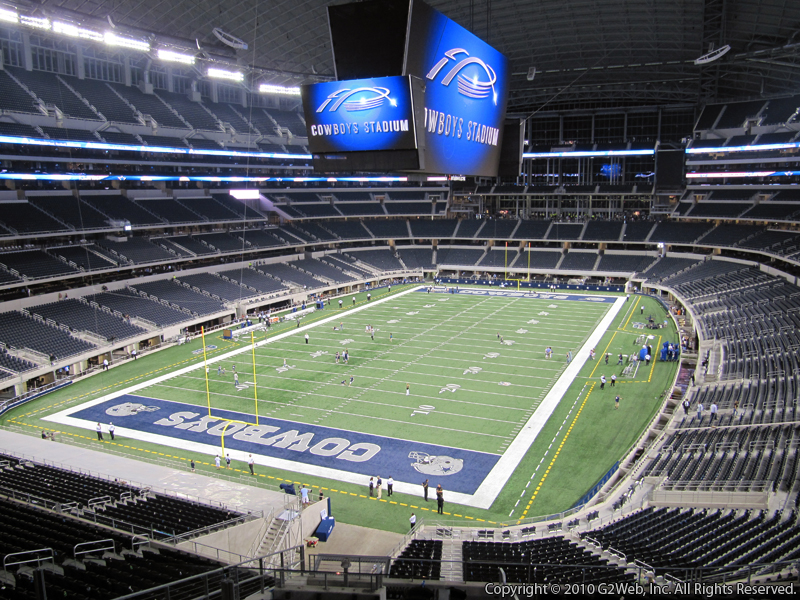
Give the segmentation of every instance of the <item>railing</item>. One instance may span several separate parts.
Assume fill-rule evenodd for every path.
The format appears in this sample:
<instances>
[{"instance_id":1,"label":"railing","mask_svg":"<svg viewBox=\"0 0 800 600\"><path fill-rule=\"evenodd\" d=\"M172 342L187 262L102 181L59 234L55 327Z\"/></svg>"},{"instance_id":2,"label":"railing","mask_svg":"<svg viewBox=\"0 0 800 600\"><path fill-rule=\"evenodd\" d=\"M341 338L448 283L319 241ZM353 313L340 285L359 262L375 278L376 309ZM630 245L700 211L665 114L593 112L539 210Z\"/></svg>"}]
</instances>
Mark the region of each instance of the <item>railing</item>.
<instances>
[{"instance_id":1,"label":"railing","mask_svg":"<svg viewBox=\"0 0 800 600\"><path fill-rule=\"evenodd\" d=\"M72 380L61 379L31 390L13 398L0 402L0 415L13 408L20 403L30 400L65 386L71 384ZM22 380L22 373L18 376L14 376L14 380L18 377Z\"/></svg>"},{"instance_id":2,"label":"railing","mask_svg":"<svg viewBox=\"0 0 800 600\"><path fill-rule=\"evenodd\" d=\"M226 598L221 589L222 581L240 591L238 596L243 598L257 592L263 593L277 583L282 587L288 577L307 575L305 563L305 547L300 545L277 553L281 567L273 568L266 567L266 561L272 559L274 555L267 555L254 559L249 559L225 567L131 594L118 597L117 600L160 600L172 598L202 598L210 600ZM299 554L299 560L290 559L292 554Z\"/></svg>"},{"instance_id":3,"label":"railing","mask_svg":"<svg viewBox=\"0 0 800 600\"><path fill-rule=\"evenodd\" d=\"M274 517L274 509L272 509L269 514L269 515L263 518L262 523L247 554L249 556L255 556L262 543L267 532Z\"/></svg>"},{"instance_id":4,"label":"railing","mask_svg":"<svg viewBox=\"0 0 800 600\"><path fill-rule=\"evenodd\" d=\"M425 523L423 518L419 518L414 527L411 531L404 535L402 540L388 553L389 558L393 558L402 552L402 551L412 540L417 538L420 533L424 531L425 527Z\"/></svg>"}]
</instances>

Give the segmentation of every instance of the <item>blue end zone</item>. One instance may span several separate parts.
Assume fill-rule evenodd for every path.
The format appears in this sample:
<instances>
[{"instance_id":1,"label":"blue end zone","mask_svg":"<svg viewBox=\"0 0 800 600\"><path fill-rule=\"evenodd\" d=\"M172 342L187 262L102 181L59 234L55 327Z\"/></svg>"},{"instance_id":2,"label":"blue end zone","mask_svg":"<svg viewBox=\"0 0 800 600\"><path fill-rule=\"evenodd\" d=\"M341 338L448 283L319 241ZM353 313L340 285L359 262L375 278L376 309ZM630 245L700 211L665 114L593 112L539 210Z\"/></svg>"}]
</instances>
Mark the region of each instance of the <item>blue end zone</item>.
<instances>
[{"instance_id":1,"label":"blue end zone","mask_svg":"<svg viewBox=\"0 0 800 600\"><path fill-rule=\"evenodd\" d=\"M365 486L369 477L379 475L385 480L390 476L398 481L421 484L426 477L454 492L473 494L499 459L498 455L391 438L260 416L258 426L231 422L224 431L226 449L364 475ZM205 407L132 395L124 395L71 413L70 418L84 419L92 424L113 422L119 427L207 445L211 454L218 453L226 422L218 418L255 423L255 416L245 413L214 409L212 418L208 416Z\"/></svg>"},{"instance_id":2,"label":"blue end zone","mask_svg":"<svg viewBox=\"0 0 800 600\"><path fill-rule=\"evenodd\" d=\"M490 296L512 298L529 298L533 299L577 301L597 303L606 303L613 304L618 298L614 297L595 295L584 295L572 293L568 294L562 294L551 292L528 292L499 289L480 289L466 288L457 290L452 287L448 289L447 294L456 293L460 295L485 296ZM427 288L423 288L416 290L419 293L427 293Z\"/></svg>"}]
</instances>

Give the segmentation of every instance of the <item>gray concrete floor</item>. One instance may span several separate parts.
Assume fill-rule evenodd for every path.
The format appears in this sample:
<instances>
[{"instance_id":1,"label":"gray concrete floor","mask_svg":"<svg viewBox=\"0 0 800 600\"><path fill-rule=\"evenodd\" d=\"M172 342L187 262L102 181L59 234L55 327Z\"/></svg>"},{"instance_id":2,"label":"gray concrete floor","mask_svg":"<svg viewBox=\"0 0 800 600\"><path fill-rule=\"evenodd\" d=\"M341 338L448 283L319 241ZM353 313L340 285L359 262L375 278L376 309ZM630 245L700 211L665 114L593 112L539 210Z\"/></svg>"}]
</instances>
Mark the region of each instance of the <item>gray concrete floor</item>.
<instances>
[{"instance_id":1,"label":"gray concrete floor","mask_svg":"<svg viewBox=\"0 0 800 600\"><path fill-rule=\"evenodd\" d=\"M212 504L221 504L238 511L264 511L265 516L274 510L276 516L283 511L287 498L296 499L281 493L197 473L140 461L128 457L91 449L91 441L84 446L77 446L43 440L37 437L0 429L0 452L36 461L80 471L112 480L117 479L139 486L146 486L155 491ZM330 542L320 542L316 549L308 549L310 553L345 554L379 556L388 554L402 539L404 535L337 522ZM226 476L223 468L221 475Z\"/></svg>"},{"instance_id":2,"label":"gray concrete floor","mask_svg":"<svg viewBox=\"0 0 800 600\"><path fill-rule=\"evenodd\" d=\"M403 540L403 534L389 532L343 523L337 522L328 542L319 542L316 547L307 549L308 554L344 554L370 556L386 556Z\"/></svg>"},{"instance_id":3,"label":"gray concrete floor","mask_svg":"<svg viewBox=\"0 0 800 600\"><path fill-rule=\"evenodd\" d=\"M127 457L88 448L43 440L38 437L20 434L6 430L0 430L0 452L85 472L112 480L117 479L136 485L149 487L153 490L212 504L221 504L238 511L264 511L265 517L275 508L276 514L283 509L286 496L282 493L242 484L184 470L143 462Z\"/></svg>"}]
</instances>

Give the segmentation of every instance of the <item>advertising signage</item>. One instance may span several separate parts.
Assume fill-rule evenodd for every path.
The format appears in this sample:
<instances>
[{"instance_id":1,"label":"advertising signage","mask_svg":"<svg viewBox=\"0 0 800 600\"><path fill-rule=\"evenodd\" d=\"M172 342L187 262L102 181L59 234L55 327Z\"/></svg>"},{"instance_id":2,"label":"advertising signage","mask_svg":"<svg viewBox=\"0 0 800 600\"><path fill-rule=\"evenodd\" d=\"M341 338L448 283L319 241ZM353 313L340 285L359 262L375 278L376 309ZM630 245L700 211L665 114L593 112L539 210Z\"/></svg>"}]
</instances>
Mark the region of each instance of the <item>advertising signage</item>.
<instances>
[{"instance_id":1,"label":"advertising signage","mask_svg":"<svg viewBox=\"0 0 800 600\"><path fill-rule=\"evenodd\" d=\"M423 77L426 83L424 103L424 170L428 172L469 175L493 176L497 174L509 86L509 67L506 57L476 36L424 3L413 0L407 39L404 73Z\"/></svg>"},{"instance_id":2,"label":"advertising signage","mask_svg":"<svg viewBox=\"0 0 800 600\"><path fill-rule=\"evenodd\" d=\"M321 83L302 86L301 91L307 128L309 150L314 153L395 150L409 150L417 148L410 77L396 76Z\"/></svg>"}]
</instances>

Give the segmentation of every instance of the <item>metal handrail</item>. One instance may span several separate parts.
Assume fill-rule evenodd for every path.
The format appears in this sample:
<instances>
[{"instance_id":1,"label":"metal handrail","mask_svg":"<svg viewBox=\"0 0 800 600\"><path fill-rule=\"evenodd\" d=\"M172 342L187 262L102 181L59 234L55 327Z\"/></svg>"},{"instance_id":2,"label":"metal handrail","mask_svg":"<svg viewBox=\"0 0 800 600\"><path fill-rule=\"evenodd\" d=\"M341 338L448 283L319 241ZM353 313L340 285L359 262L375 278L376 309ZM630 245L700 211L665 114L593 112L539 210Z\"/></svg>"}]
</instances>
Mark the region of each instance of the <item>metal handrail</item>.
<instances>
[{"instance_id":1,"label":"metal handrail","mask_svg":"<svg viewBox=\"0 0 800 600\"><path fill-rule=\"evenodd\" d=\"M102 551L108 551L115 552L116 548L114 539L109 538L107 539L90 541L76 544L73 548L73 558L77 559L81 555L90 554ZM83 548L80 551L79 548Z\"/></svg>"},{"instance_id":2,"label":"metal handrail","mask_svg":"<svg viewBox=\"0 0 800 600\"><path fill-rule=\"evenodd\" d=\"M41 548L37 549L8 554L3 559L4 570L7 570L9 566L13 566L35 562L39 564L46 561L54 562L54 552L52 548ZM32 555L41 552L49 553L48 556L37 556L27 560L9 561L10 557L21 557L27 555Z\"/></svg>"}]
</instances>

